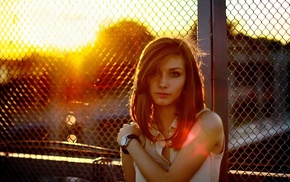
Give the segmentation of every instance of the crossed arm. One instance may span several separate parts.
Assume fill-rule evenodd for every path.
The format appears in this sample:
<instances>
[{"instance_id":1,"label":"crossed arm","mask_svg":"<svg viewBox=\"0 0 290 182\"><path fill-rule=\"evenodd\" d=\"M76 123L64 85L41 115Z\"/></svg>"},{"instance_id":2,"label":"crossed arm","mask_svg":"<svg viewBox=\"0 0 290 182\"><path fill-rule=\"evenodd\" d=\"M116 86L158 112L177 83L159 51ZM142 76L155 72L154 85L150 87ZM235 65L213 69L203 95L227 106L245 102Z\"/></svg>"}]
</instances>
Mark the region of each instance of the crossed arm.
<instances>
[{"instance_id":1,"label":"crossed arm","mask_svg":"<svg viewBox=\"0 0 290 182\"><path fill-rule=\"evenodd\" d=\"M135 173L133 165L133 161L135 162L142 174L144 178L148 181L167 181L165 182L174 181L188 181L198 170L202 165L205 160L210 153L215 150L222 150L223 134L223 128L221 120L218 115L213 112L207 111L200 116L196 123L192 128L183 146L180 150L168 171L163 168L149 156L137 140L132 140L126 149L129 151L130 155L122 154L122 158L123 168L126 180L127 181L135 181ZM134 132L134 127L130 125L124 125L124 127L120 130L117 141L120 143L121 138L127 134Z\"/></svg>"}]
</instances>

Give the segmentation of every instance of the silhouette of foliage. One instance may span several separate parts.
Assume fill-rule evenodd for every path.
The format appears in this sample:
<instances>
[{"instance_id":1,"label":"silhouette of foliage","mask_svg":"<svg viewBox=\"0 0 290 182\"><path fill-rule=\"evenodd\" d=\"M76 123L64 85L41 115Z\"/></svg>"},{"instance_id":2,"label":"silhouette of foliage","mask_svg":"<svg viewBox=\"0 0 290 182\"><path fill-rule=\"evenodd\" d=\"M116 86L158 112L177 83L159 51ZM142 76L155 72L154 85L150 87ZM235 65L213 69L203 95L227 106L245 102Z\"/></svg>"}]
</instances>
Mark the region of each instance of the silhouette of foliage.
<instances>
[{"instance_id":1,"label":"silhouette of foliage","mask_svg":"<svg viewBox=\"0 0 290 182\"><path fill-rule=\"evenodd\" d=\"M134 72L137 61L143 49L148 42L154 39L145 26L137 22L128 20L122 20L108 27L103 29L99 32L98 37L91 52L88 57L84 66L90 75L93 75L94 82L97 87L101 89L104 88L111 88L117 85L122 84L128 84L130 81Z\"/></svg>"}]
</instances>

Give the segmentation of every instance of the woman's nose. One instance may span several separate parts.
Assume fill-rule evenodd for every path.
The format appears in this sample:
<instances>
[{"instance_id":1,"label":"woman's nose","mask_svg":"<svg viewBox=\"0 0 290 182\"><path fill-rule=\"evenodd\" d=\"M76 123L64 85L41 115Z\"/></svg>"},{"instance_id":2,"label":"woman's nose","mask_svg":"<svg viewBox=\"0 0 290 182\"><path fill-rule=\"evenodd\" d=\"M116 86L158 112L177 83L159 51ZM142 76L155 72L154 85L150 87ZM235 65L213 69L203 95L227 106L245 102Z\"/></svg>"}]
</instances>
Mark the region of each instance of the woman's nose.
<instances>
[{"instance_id":1,"label":"woman's nose","mask_svg":"<svg viewBox=\"0 0 290 182\"><path fill-rule=\"evenodd\" d=\"M159 88L164 89L168 87L168 85L167 80L165 76L161 76L160 79Z\"/></svg>"}]
</instances>

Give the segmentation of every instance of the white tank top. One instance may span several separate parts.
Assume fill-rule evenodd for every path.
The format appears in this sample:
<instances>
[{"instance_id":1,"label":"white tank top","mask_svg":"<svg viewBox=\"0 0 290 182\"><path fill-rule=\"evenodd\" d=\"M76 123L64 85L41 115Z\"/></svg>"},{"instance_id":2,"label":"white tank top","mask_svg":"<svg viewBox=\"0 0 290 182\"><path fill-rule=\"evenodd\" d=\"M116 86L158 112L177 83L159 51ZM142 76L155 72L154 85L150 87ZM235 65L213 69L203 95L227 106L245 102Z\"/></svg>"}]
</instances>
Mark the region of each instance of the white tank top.
<instances>
[{"instance_id":1,"label":"white tank top","mask_svg":"<svg viewBox=\"0 0 290 182\"><path fill-rule=\"evenodd\" d=\"M221 153L217 155L212 152L209 155L204 162L200 168L190 180L190 182L218 182L219 180L220 168L222 158L224 153L224 148ZM166 143L165 143L163 135L157 130L152 127L151 132L154 136L156 136L158 140L162 141L152 142L150 140L146 139L145 140L144 148L149 155L161 166L165 169L168 170L171 164L174 160L179 151L175 149L171 148L170 149L170 160L167 160L162 154L163 147L165 147ZM136 181L139 182L146 182L145 178L143 177L136 164L134 163L135 170L136 174ZM172 122L171 127L172 129L170 133L170 137L173 134L174 130L177 126L177 121L176 119ZM198 113L197 116L202 112L209 109L204 109Z\"/></svg>"}]
</instances>

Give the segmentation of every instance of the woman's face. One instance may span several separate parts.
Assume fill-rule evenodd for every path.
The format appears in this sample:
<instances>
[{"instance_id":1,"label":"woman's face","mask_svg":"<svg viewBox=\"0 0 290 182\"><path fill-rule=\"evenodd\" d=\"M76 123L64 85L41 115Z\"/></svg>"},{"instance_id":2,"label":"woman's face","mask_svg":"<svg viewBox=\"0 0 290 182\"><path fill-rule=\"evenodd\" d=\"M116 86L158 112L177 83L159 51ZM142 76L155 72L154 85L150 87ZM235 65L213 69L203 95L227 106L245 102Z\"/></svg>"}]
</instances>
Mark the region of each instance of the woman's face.
<instances>
[{"instance_id":1,"label":"woman's face","mask_svg":"<svg viewBox=\"0 0 290 182\"><path fill-rule=\"evenodd\" d=\"M173 56L169 56L168 58L161 62L159 66L149 78L149 87L150 95L156 107L157 106L175 106L175 105L179 98L183 90L184 84L185 84L186 76L184 61L182 57L180 56L175 55Z\"/></svg>"}]
</instances>

